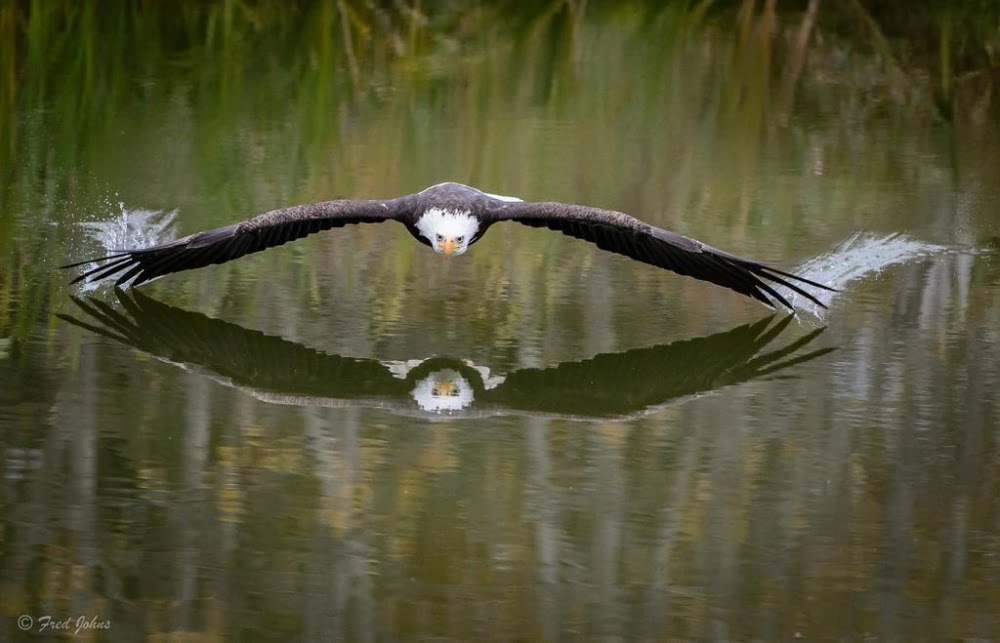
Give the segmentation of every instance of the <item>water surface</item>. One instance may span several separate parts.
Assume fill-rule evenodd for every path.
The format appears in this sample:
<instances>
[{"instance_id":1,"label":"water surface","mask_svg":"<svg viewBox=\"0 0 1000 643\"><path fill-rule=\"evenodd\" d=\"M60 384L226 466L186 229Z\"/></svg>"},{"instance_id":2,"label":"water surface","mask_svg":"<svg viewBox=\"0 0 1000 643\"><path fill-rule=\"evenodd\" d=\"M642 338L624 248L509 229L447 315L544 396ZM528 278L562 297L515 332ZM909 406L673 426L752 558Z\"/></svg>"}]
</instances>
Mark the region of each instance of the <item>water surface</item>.
<instances>
[{"instance_id":1,"label":"water surface","mask_svg":"<svg viewBox=\"0 0 1000 643\"><path fill-rule=\"evenodd\" d=\"M228 639L763 639L987 640L1000 635L1000 266L988 240L1000 236L1000 150L993 121L961 116L948 125L893 88L873 55L830 33L812 45L804 68L786 84L793 54L741 40L726 17L710 22L692 11L619 10L532 18L516 29L480 29L421 41L416 55L394 60L358 41L353 61L309 14L277 23L281 38L254 32L187 41L173 32L109 32L132 56L110 58L83 40L65 44L93 54L91 71L29 68L6 118L0 229L0 427L2 431L2 609L9 638L17 638L17 616L97 617L110 623L107 641L187 634ZM166 277L134 294L74 287L56 265L99 253L114 235L168 236L228 224L269 208L342 196L390 197L446 180L527 199L576 201L622 210L736 253L802 269L842 288L823 315L785 318L721 288L671 275L542 230L497 226L465 256L445 261L392 224L331 232L227 265ZM778 33L798 28L790 15Z\"/></svg>"}]
</instances>

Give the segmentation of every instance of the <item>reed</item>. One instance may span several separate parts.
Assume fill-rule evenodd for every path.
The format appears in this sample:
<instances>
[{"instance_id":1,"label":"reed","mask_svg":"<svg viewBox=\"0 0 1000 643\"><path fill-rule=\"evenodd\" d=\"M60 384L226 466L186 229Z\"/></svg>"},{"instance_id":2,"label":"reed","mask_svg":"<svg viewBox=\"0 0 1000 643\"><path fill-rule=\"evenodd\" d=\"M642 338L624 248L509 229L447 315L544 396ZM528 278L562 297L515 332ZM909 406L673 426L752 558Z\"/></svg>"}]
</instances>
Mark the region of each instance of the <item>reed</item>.
<instances>
[{"instance_id":1,"label":"reed","mask_svg":"<svg viewBox=\"0 0 1000 643\"><path fill-rule=\"evenodd\" d=\"M892 38L903 15L820 6L804 13L778 2L548 3L398 2L379 10L367 1L303 2L193 2L54 3L38 1L0 5L0 177L0 336L28 326L61 288L53 269L81 240L69 222L110 215L119 197L130 203L184 209L185 229L219 225L276 204L350 194L389 194L413 190L446 177L531 195L580 201L615 193L627 201L616 205L641 209L660 203L664 225L681 225L694 234L719 234L699 212L725 213L721 224L734 239L793 236L811 213L763 222L750 197L758 186L762 159L773 154L792 113L823 108L809 100L843 101L843 120L881 126L881 117L931 128L936 102L921 92L923 76L908 63L915 44ZM940 37L916 50L939 58L935 74L941 96L960 96L990 111L990 83L970 93L968 79L986 75L997 40L997 10L974 3L916 12ZM891 159L872 156L861 169L871 178L894 173ZM838 70L844 47L858 51L860 62L848 77ZM853 189L861 202L882 198L859 183ZM892 54L893 63L863 57L870 50ZM401 236L394 243L400 254L410 241ZM868 30L846 29L861 20ZM965 114L963 105L946 113Z\"/></svg>"}]
</instances>

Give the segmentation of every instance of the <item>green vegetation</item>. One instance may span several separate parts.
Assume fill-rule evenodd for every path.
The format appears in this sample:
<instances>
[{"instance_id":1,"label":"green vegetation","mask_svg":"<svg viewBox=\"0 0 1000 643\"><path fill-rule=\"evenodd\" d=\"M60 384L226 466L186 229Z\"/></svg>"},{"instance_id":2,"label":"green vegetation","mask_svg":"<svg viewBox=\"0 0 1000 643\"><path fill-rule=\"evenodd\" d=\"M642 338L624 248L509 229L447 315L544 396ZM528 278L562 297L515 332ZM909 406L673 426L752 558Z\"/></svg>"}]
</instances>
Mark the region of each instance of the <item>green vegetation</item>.
<instances>
[{"instance_id":1,"label":"green vegetation","mask_svg":"<svg viewBox=\"0 0 1000 643\"><path fill-rule=\"evenodd\" d=\"M482 120L485 104L521 125L532 120L581 124L596 131L611 113L627 124L660 120L660 138L702 147L707 139L727 139L727 151L747 169L756 165L772 128L786 126L793 110L825 111L836 101L853 112L838 116L862 123L876 118L920 120L960 119L981 128L996 121L992 82L1000 40L1000 10L992 2L924 3L903 12L892 2L851 3L660 2L588 3L582 0L539 3L453 1L390 4L383 10L364 0L321 3L245 2L4 3L0 10L0 212L0 336L23 333L48 304L53 267L78 240L64 223L108 216L118 198L170 208L198 204L208 214L198 224L211 226L281 202L348 193L385 194L448 178L510 182L530 193L542 186L510 171L527 145L542 169L553 147L525 137L524 130ZM684 179L645 148L642 158L614 160L616 137L643 137L626 130L610 130L604 149L610 163L635 163L636 184L672 174L677 180L671 208L690 207ZM144 170L164 175L162 194L128 194L128 182ZM430 136L448 124L456 130L454 147L443 151ZM546 190L586 198L586 191L550 179ZM268 162L283 166L281 186L266 178ZM703 115L686 111L691 93L702 94ZM802 101L801 85L811 83L815 105ZM693 53L703 44L712 48L711 60L698 59ZM628 103L602 103L611 96L632 96ZM364 166L382 168L378 176L364 174ZM689 77L708 86L681 87Z\"/></svg>"}]
</instances>

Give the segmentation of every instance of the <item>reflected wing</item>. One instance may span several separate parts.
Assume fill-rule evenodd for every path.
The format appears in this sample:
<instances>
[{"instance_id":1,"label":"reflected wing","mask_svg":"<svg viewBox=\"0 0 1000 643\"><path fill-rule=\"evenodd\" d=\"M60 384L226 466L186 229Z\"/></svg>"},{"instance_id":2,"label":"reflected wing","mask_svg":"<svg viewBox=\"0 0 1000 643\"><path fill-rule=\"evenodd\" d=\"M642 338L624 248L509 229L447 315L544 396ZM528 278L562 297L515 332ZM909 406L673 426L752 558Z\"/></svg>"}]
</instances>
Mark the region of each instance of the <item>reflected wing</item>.
<instances>
[{"instance_id":1,"label":"reflected wing","mask_svg":"<svg viewBox=\"0 0 1000 643\"><path fill-rule=\"evenodd\" d=\"M172 241L147 248L125 250L119 253L66 265L60 268L71 268L90 263L107 261L80 274L72 283L76 283L82 280L93 281L117 275L115 285L123 285L131 279L131 287L167 274L226 262L298 239L314 233L351 224L375 223L397 218L406 209L405 198L386 201L354 200L337 200L297 206L267 212L240 223L197 233Z\"/></svg>"},{"instance_id":2,"label":"reflected wing","mask_svg":"<svg viewBox=\"0 0 1000 643\"><path fill-rule=\"evenodd\" d=\"M552 368L518 370L487 385L482 371L460 360L437 358L388 366L377 361L326 354L290 341L158 302L138 291L115 291L125 313L98 299L73 299L84 314L82 319L60 314L60 318L184 367L199 366L225 382L268 402L314 406L374 406L408 414L421 405L421 386L428 387L427 395L442 397L463 382L470 387L469 399L443 415L431 413L434 417L461 417L510 412L584 417L632 415L675 399L770 375L834 350L830 348L802 352L823 330L819 329L781 347L774 345L792 319L791 315L772 325L772 318L711 336L614 354L603 354L584 361L561 364Z\"/></svg>"},{"instance_id":3,"label":"reflected wing","mask_svg":"<svg viewBox=\"0 0 1000 643\"><path fill-rule=\"evenodd\" d=\"M164 304L136 291L116 290L116 294L127 315L99 299L73 299L86 316L87 321L60 314L62 319L174 363L201 366L237 386L250 389L256 396L260 392L278 396L347 399L396 397L408 394L407 383L395 377L377 360L346 357L323 353L281 338ZM270 401L286 402L276 397Z\"/></svg>"},{"instance_id":4,"label":"reflected wing","mask_svg":"<svg viewBox=\"0 0 1000 643\"><path fill-rule=\"evenodd\" d=\"M836 349L825 348L802 354L797 354L825 329L818 329L782 347L772 346L794 317L787 316L772 326L772 317L719 334L615 354L602 354L584 361L560 364L552 368L519 370L509 374L501 385L483 396L495 404L521 410L548 413L593 416L625 415L645 410L677 398L705 392L772 374L799 363L814 359Z\"/></svg>"},{"instance_id":5,"label":"reflected wing","mask_svg":"<svg viewBox=\"0 0 1000 643\"><path fill-rule=\"evenodd\" d=\"M523 202L500 205L488 213L489 222L512 221L534 227L544 227L596 244L600 249L624 255L642 262L726 287L774 307L775 301L793 310L785 297L773 288L774 283L798 293L825 309L824 304L794 281L825 290L834 290L829 287L755 261L730 254L693 239L645 223L624 213L583 206L551 202Z\"/></svg>"}]
</instances>

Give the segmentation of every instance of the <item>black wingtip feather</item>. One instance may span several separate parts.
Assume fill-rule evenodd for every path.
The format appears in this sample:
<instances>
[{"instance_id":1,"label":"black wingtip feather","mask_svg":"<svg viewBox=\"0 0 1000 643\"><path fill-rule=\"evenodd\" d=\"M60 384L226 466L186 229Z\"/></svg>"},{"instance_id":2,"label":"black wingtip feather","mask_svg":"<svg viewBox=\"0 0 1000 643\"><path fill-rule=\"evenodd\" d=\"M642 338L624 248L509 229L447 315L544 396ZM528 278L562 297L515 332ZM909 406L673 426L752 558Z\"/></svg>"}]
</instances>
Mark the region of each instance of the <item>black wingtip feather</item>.
<instances>
[{"instance_id":1,"label":"black wingtip feather","mask_svg":"<svg viewBox=\"0 0 1000 643\"><path fill-rule=\"evenodd\" d=\"M773 284L786 288L804 297L821 308L826 309L826 305L815 296L788 279L795 279L806 284L814 284L809 280L771 267L765 264L734 258L724 253L718 253L713 256L718 262L731 267L735 271L751 277L754 283L754 287L762 291L794 313L795 309L788 299L775 290ZM835 290L818 284L815 285L826 290Z\"/></svg>"},{"instance_id":2,"label":"black wingtip feather","mask_svg":"<svg viewBox=\"0 0 1000 643\"><path fill-rule=\"evenodd\" d=\"M119 288L143 269L140 264L136 264L132 266L117 278L114 285L117 288Z\"/></svg>"},{"instance_id":3,"label":"black wingtip feather","mask_svg":"<svg viewBox=\"0 0 1000 643\"><path fill-rule=\"evenodd\" d=\"M760 271L761 274L781 286L789 289L796 293L801 295L821 308L827 309L827 305L820 301L816 296L797 285L779 276L768 274L775 271L779 275L790 276L769 267L763 267ZM827 290L833 291L833 288L824 288ZM807 283L812 283L807 280L801 279Z\"/></svg>"},{"instance_id":4,"label":"black wingtip feather","mask_svg":"<svg viewBox=\"0 0 1000 643\"><path fill-rule=\"evenodd\" d=\"M798 275L780 270L771 266L761 265L761 267L768 271L786 278L792 279L802 283L828 291L833 292L839 292L841 291L833 287L816 282Z\"/></svg>"},{"instance_id":5,"label":"black wingtip feather","mask_svg":"<svg viewBox=\"0 0 1000 643\"><path fill-rule=\"evenodd\" d=\"M58 266L58 269L67 269L89 264L122 257L126 256L130 254L127 250L123 252L105 256Z\"/></svg>"},{"instance_id":6,"label":"black wingtip feather","mask_svg":"<svg viewBox=\"0 0 1000 643\"><path fill-rule=\"evenodd\" d=\"M131 256L120 258L93 268L82 273L70 282L71 285L83 281L96 281L111 275L128 265L132 260Z\"/></svg>"}]
</instances>

